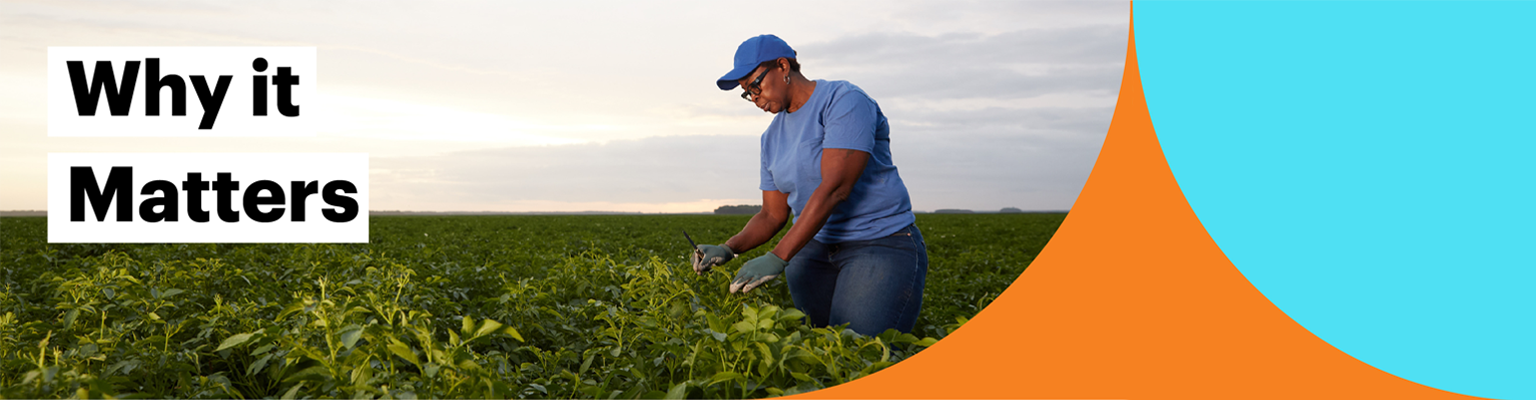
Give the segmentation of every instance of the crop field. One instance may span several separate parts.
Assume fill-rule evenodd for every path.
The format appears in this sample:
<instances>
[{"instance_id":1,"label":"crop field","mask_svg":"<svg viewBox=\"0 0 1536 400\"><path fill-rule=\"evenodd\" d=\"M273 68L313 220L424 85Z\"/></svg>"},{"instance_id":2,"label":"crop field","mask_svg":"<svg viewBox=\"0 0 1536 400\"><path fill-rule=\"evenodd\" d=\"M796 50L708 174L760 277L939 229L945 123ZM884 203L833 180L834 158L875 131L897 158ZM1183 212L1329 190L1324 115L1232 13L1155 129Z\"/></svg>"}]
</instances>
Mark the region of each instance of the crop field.
<instances>
[{"instance_id":1,"label":"crop field","mask_svg":"<svg viewBox=\"0 0 1536 400\"><path fill-rule=\"evenodd\" d=\"M47 244L44 217L0 219L0 398L756 398L803 392L843 383L896 363L951 333L1004 290L1043 248L1066 214L920 214L917 219L928 245L930 264L921 315L912 334L887 333L869 338L837 327L814 328L804 324L781 278L747 295L726 293L730 278L743 262L771 248L764 246L703 277L691 272L681 228L701 243L720 243L740 229L750 216L681 215L483 216L372 216L370 244Z\"/></svg>"}]
</instances>

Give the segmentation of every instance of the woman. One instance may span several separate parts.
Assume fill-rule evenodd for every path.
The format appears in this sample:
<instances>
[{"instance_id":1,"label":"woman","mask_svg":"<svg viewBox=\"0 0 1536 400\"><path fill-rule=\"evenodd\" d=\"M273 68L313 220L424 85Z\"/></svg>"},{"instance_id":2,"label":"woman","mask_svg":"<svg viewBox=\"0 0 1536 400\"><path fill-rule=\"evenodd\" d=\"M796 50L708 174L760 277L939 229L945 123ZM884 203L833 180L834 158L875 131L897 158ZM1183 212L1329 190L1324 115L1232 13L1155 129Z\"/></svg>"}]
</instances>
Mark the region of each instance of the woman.
<instances>
[{"instance_id":1,"label":"woman","mask_svg":"<svg viewBox=\"0 0 1536 400\"><path fill-rule=\"evenodd\" d=\"M791 217L795 223L771 252L743 264L730 287L731 292L747 292L784 273L796 307L806 313L815 327L848 323L851 330L871 336L892 328L910 333L920 308L928 261L924 241L914 222L909 196L890 155L888 123L876 103L857 87L845 81L810 80L801 74L793 50L777 36L764 35L745 40L735 53L734 68L716 82L723 91L743 87L742 97L775 117L761 139L761 184L763 207L740 232L721 245L700 245L694 256L694 269L700 274L772 239Z\"/></svg>"}]
</instances>

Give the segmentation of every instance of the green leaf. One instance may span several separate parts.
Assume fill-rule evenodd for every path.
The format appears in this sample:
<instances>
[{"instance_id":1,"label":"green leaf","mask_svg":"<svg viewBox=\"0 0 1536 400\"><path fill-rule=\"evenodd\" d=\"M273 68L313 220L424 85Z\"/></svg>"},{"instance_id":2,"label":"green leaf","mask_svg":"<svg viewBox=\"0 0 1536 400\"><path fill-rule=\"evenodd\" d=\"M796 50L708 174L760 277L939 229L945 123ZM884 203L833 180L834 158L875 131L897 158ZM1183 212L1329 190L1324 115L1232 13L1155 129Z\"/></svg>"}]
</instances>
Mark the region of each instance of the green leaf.
<instances>
[{"instance_id":1,"label":"green leaf","mask_svg":"<svg viewBox=\"0 0 1536 400\"><path fill-rule=\"evenodd\" d=\"M324 362L327 357L316 349L305 347L295 347L297 348L292 348L288 354L290 356L302 356L312 360Z\"/></svg>"},{"instance_id":2,"label":"green leaf","mask_svg":"<svg viewBox=\"0 0 1536 400\"><path fill-rule=\"evenodd\" d=\"M748 321L740 321L733 325L734 329L739 332L750 332L755 330L756 326L752 322Z\"/></svg>"},{"instance_id":3,"label":"green leaf","mask_svg":"<svg viewBox=\"0 0 1536 400\"><path fill-rule=\"evenodd\" d=\"M707 314L706 317L710 330L717 332L724 333L730 328L725 321L714 314Z\"/></svg>"},{"instance_id":4,"label":"green leaf","mask_svg":"<svg viewBox=\"0 0 1536 400\"><path fill-rule=\"evenodd\" d=\"M759 342L758 343L754 343L758 349L761 356L765 363L770 364L774 361L771 351L767 345L763 343Z\"/></svg>"},{"instance_id":5,"label":"green leaf","mask_svg":"<svg viewBox=\"0 0 1536 400\"><path fill-rule=\"evenodd\" d=\"M304 310L305 306L303 302L299 301L300 302L295 302L289 305L283 310L277 316L276 320L281 321L287 316L293 313L298 312Z\"/></svg>"},{"instance_id":6,"label":"green leaf","mask_svg":"<svg viewBox=\"0 0 1536 400\"><path fill-rule=\"evenodd\" d=\"M466 315L462 319L462 324L461 331L464 336L473 336L471 332L474 332L475 325L475 321L471 317Z\"/></svg>"},{"instance_id":7,"label":"green leaf","mask_svg":"<svg viewBox=\"0 0 1536 400\"><path fill-rule=\"evenodd\" d=\"M590 355L588 355L578 369L577 374L581 375L585 374L591 365L595 357L595 353Z\"/></svg>"},{"instance_id":8,"label":"green leaf","mask_svg":"<svg viewBox=\"0 0 1536 400\"><path fill-rule=\"evenodd\" d=\"M247 376L252 376L259 372L266 366L269 361L276 353L271 353L273 354L268 354L262 357L248 367Z\"/></svg>"},{"instance_id":9,"label":"green leaf","mask_svg":"<svg viewBox=\"0 0 1536 400\"><path fill-rule=\"evenodd\" d=\"M214 351L216 352L235 347L243 344L250 340L252 333L243 333L241 334L233 335L223 341L219 347Z\"/></svg>"},{"instance_id":10,"label":"green leaf","mask_svg":"<svg viewBox=\"0 0 1536 400\"><path fill-rule=\"evenodd\" d=\"M348 349L353 348L358 340L360 339L363 332L362 328L358 326L352 326L345 328L341 331L340 338L343 345Z\"/></svg>"},{"instance_id":11,"label":"green leaf","mask_svg":"<svg viewBox=\"0 0 1536 400\"><path fill-rule=\"evenodd\" d=\"M411 348L403 343L396 341L387 346L387 349L391 351L395 355L400 357L414 364L419 365L418 358Z\"/></svg>"},{"instance_id":12,"label":"green leaf","mask_svg":"<svg viewBox=\"0 0 1536 400\"><path fill-rule=\"evenodd\" d=\"M686 398L688 386L688 382L685 381L674 386L669 390L664 398L667 399L682 399Z\"/></svg>"},{"instance_id":13,"label":"green leaf","mask_svg":"<svg viewBox=\"0 0 1536 400\"><path fill-rule=\"evenodd\" d=\"M125 360L113 364L106 369L104 375L110 375L115 372L119 372L124 375L128 374L142 363L138 360Z\"/></svg>"},{"instance_id":14,"label":"green leaf","mask_svg":"<svg viewBox=\"0 0 1536 400\"><path fill-rule=\"evenodd\" d=\"M313 365L285 377L283 381L287 382L302 381L308 380L322 383L331 380L330 371L325 365Z\"/></svg>"},{"instance_id":15,"label":"green leaf","mask_svg":"<svg viewBox=\"0 0 1536 400\"><path fill-rule=\"evenodd\" d=\"M183 290L174 288L161 292L159 297L162 299L168 298L184 292Z\"/></svg>"},{"instance_id":16,"label":"green leaf","mask_svg":"<svg viewBox=\"0 0 1536 400\"><path fill-rule=\"evenodd\" d=\"M372 379L373 373L371 365L365 362L359 367L353 370L351 377L351 381L353 385L361 385L366 383Z\"/></svg>"},{"instance_id":17,"label":"green leaf","mask_svg":"<svg viewBox=\"0 0 1536 400\"><path fill-rule=\"evenodd\" d=\"M807 374L799 372L791 372L791 376L795 379L801 381L812 381L812 378Z\"/></svg>"},{"instance_id":18,"label":"green leaf","mask_svg":"<svg viewBox=\"0 0 1536 400\"><path fill-rule=\"evenodd\" d=\"M524 339L516 329L510 326L506 326L501 332L510 336L521 342L525 341Z\"/></svg>"},{"instance_id":19,"label":"green leaf","mask_svg":"<svg viewBox=\"0 0 1536 400\"><path fill-rule=\"evenodd\" d=\"M295 399L297 395L299 390L302 386L304 382L299 382L287 391L285 393L281 398L283 400L290 400Z\"/></svg>"},{"instance_id":20,"label":"green leaf","mask_svg":"<svg viewBox=\"0 0 1536 400\"><path fill-rule=\"evenodd\" d=\"M72 309L64 316L63 321L63 325L64 329L69 329L73 325L79 314L79 309Z\"/></svg>"},{"instance_id":21,"label":"green leaf","mask_svg":"<svg viewBox=\"0 0 1536 400\"><path fill-rule=\"evenodd\" d=\"M930 337L926 337L918 341L914 342L915 345L925 347L931 346L939 341L937 339Z\"/></svg>"},{"instance_id":22,"label":"green leaf","mask_svg":"<svg viewBox=\"0 0 1536 400\"><path fill-rule=\"evenodd\" d=\"M741 375L735 372L726 371L715 374L710 380L710 385L713 385L722 382L739 378Z\"/></svg>"},{"instance_id":23,"label":"green leaf","mask_svg":"<svg viewBox=\"0 0 1536 400\"><path fill-rule=\"evenodd\" d=\"M503 327L504 325L494 320L487 319L482 321L479 329L474 332L473 338L477 338L488 334L493 333Z\"/></svg>"}]
</instances>

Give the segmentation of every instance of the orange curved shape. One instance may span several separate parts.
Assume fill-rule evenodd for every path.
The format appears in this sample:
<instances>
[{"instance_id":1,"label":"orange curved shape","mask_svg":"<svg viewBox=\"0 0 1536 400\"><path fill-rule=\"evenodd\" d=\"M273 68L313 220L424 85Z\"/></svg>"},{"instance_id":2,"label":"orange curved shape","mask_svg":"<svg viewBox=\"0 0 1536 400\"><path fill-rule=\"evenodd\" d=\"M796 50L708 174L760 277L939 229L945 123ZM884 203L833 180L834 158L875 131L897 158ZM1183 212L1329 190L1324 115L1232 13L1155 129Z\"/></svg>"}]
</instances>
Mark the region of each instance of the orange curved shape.
<instances>
[{"instance_id":1,"label":"orange curved shape","mask_svg":"<svg viewBox=\"0 0 1536 400\"><path fill-rule=\"evenodd\" d=\"M876 374L839 386L801 395L796 398L1223 398L1354 398L1433 399L1472 398L1421 385L1381 371L1336 349L1292 320L1249 283L1212 240L1186 201L1165 160L1146 106L1136 58L1133 24L1119 99L1102 151L1078 200L1050 243L1020 278L962 329L923 352Z\"/></svg>"}]
</instances>

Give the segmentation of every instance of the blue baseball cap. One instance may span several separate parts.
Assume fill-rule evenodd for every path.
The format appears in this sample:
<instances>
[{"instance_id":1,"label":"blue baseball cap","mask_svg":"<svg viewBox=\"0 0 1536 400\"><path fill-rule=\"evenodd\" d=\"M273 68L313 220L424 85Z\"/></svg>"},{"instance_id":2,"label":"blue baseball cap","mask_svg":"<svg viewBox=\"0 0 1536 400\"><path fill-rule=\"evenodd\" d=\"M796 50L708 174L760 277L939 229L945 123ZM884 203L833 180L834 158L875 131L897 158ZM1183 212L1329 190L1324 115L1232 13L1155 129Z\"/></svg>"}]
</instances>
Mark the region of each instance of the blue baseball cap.
<instances>
[{"instance_id":1,"label":"blue baseball cap","mask_svg":"<svg viewBox=\"0 0 1536 400\"><path fill-rule=\"evenodd\" d=\"M794 58L797 54L786 42L776 36L770 34L766 34L747 39L739 46L733 60L734 68L719 79L716 83L721 90L732 90L738 86L737 80L747 76L762 63L783 57L788 58Z\"/></svg>"}]
</instances>

